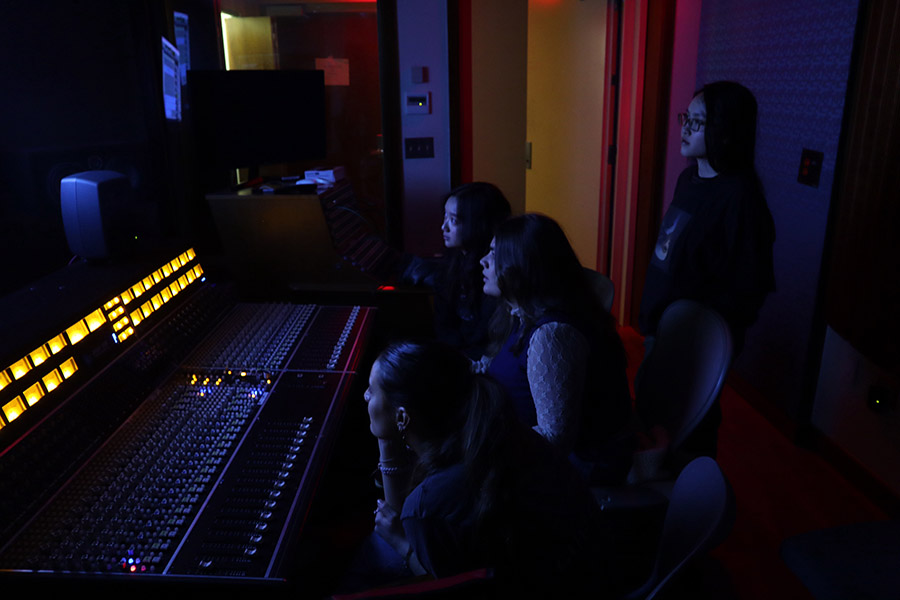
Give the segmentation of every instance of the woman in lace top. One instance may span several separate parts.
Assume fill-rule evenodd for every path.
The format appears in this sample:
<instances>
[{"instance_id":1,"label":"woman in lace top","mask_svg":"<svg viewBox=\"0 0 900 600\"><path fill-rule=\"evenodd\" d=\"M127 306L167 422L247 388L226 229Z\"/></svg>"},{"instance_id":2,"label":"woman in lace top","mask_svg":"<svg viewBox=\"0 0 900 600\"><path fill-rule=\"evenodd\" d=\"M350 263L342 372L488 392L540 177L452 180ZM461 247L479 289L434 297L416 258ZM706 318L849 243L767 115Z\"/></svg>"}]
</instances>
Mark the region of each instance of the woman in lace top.
<instances>
[{"instance_id":1,"label":"woman in lace top","mask_svg":"<svg viewBox=\"0 0 900 600\"><path fill-rule=\"evenodd\" d=\"M626 371L626 355L613 318L600 304L592 292L583 269L560 226L551 218L537 214L528 214L505 221L497 227L490 251L482 260L485 293L502 299L490 326L491 342L481 366L507 389L521 418L570 458L593 483L623 482L628 470L634 445L629 429L632 406Z\"/></svg>"}]
</instances>

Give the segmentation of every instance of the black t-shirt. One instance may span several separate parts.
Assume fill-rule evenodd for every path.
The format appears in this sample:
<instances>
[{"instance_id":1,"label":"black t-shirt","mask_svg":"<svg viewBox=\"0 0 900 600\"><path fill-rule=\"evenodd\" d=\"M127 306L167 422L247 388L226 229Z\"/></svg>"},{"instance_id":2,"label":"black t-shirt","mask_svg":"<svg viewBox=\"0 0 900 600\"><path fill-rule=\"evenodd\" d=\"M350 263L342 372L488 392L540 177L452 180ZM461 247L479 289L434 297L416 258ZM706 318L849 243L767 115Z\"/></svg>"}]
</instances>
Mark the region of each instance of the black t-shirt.
<instances>
[{"instance_id":1,"label":"black t-shirt","mask_svg":"<svg viewBox=\"0 0 900 600\"><path fill-rule=\"evenodd\" d=\"M752 175L720 174L712 178L700 178L695 165L680 173L673 200L664 217L647 272L643 293L639 321L643 335L654 335L662 313L673 301L684 298L696 300L718 311L728 321L734 340L735 354L742 348L745 330L755 321L765 296L775 288L772 250L775 234L773 221L761 189Z\"/></svg>"}]
</instances>

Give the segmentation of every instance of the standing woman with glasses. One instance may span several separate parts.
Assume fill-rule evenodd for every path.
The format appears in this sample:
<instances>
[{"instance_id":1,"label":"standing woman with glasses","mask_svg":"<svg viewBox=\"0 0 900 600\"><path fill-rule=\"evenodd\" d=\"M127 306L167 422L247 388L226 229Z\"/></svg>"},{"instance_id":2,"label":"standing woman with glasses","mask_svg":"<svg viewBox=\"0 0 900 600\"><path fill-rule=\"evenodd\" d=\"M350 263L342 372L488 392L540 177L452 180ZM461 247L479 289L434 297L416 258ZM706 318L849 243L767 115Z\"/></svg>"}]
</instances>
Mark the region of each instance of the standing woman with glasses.
<instances>
[{"instance_id":1,"label":"standing woman with glasses","mask_svg":"<svg viewBox=\"0 0 900 600\"><path fill-rule=\"evenodd\" d=\"M649 351L661 315L667 306L677 299L693 299L713 308L725 318L731 330L735 356L742 348L746 330L756 319L765 298L775 287L773 264L774 224L754 164L757 111L757 101L747 88L735 82L721 81L705 85L694 96L685 113L678 115L681 126L681 154L696 162L681 173L676 185L673 200L664 217L646 275L639 320ZM698 430L695 451L715 456L718 424L721 420L721 408L716 402L706 422Z\"/></svg>"}]
</instances>

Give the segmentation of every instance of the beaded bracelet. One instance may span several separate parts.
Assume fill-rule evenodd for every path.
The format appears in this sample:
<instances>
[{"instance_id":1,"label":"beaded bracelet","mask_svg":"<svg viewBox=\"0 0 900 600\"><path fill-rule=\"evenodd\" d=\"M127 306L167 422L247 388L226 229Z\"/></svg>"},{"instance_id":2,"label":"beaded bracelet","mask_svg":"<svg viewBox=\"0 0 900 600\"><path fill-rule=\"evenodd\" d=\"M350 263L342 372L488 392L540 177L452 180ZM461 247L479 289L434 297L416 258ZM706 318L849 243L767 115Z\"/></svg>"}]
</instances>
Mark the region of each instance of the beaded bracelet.
<instances>
[{"instance_id":1,"label":"beaded bracelet","mask_svg":"<svg viewBox=\"0 0 900 600\"><path fill-rule=\"evenodd\" d=\"M382 474L390 475L394 475L408 472L411 468L409 464L405 464L401 466L389 466L383 462L378 462L378 468Z\"/></svg>"}]
</instances>

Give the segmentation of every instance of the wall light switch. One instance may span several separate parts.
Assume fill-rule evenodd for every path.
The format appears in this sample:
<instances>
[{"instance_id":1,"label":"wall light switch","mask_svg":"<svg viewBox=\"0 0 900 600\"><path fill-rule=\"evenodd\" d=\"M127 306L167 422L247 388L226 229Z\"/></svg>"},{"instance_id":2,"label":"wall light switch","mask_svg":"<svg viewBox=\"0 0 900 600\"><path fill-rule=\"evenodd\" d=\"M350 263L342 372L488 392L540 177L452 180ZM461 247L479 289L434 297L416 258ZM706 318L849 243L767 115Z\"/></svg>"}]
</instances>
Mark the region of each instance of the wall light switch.
<instances>
[{"instance_id":1,"label":"wall light switch","mask_svg":"<svg viewBox=\"0 0 900 600\"><path fill-rule=\"evenodd\" d=\"M406 159L428 158L434 158L434 138L430 137L424 137L420 138L405 138L404 142Z\"/></svg>"},{"instance_id":2,"label":"wall light switch","mask_svg":"<svg viewBox=\"0 0 900 600\"><path fill-rule=\"evenodd\" d=\"M428 66L414 66L410 68L411 79L412 83L424 83L428 82Z\"/></svg>"}]
</instances>

